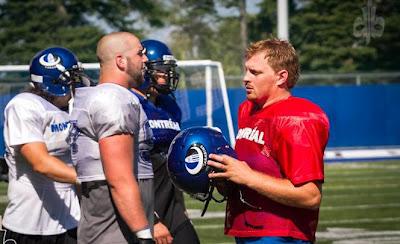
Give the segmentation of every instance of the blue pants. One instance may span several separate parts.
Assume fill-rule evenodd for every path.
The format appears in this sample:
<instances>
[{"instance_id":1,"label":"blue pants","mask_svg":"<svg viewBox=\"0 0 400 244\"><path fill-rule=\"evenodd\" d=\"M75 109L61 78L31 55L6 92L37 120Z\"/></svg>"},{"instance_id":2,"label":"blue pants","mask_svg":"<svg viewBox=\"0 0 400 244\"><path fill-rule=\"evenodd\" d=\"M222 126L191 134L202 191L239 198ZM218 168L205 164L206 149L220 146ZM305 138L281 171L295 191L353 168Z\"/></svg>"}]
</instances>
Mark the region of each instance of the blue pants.
<instances>
[{"instance_id":1,"label":"blue pants","mask_svg":"<svg viewBox=\"0 0 400 244\"><path fill-rule=\"evenodd\" d=\"M313 242L296 239L295 239L288 237L247 237L241 238L243 237L235 237L236 243L239 244L280 244L284 243L289 244L310 244Z\"/></svg>"}]
</instances>

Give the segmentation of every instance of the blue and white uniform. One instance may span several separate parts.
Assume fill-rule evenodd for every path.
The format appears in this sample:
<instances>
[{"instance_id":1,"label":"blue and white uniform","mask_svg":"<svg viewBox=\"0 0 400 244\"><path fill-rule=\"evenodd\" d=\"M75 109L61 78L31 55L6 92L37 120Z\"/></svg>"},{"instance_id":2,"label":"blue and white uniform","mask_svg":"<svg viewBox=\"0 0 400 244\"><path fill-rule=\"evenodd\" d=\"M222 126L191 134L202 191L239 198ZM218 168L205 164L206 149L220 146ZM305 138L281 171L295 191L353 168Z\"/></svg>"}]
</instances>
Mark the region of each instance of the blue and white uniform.
<instances>
[{"instance_id":1,"label":"blue and white uniform","mask_svg":"<svg viewBox=\"0 0 400 244\"><path fill-rule=\"evenodd\" d=\"M156 222L160 221L167 226L174 239L174 243L199 243L199 240L187 215L182 192L174 186L168 175L166 163L169 146L171 142L180 131L181 111L174 98L170 95L158 95L154 104L142 96L136 94L139 99L148 118L150 127L153 132L153 140L154 146L151 152L151 160L153 164L154 174L155 210L159 218Z\"/></svg>"},{"instance_id":2,"label":"blue and white uniform","mask_svg":"<svg viewBox=\"0 0 400 244\"><path fill-rule=\"evenodd\" d=\"M72 165L67 137L70 126L68 113L61 110L41 97L31 93L21 93L13 98L5 108L5 115L4 136L6 148L5 158L9 169L9 179L8 196L9 202L3 216L3 226L12 231L28 235L58 235L77 227L80 216L79 202L73 185L65 183L58 183L41 174L34 172L31 166L18 150L21 145L34 142L45 142L49 154L57 157L64 162Z\"/></svg>"}]
</instances>

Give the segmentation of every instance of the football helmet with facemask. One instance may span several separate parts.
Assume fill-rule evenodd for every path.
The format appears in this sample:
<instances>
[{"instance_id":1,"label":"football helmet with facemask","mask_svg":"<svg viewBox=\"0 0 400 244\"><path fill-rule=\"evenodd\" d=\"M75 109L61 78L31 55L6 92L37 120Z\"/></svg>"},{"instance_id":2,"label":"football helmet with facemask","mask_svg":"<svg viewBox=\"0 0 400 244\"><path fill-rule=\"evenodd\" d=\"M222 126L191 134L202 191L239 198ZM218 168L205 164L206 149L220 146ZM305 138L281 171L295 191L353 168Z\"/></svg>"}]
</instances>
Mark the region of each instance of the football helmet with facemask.
<instances>
[{"instance_id":1,"label":"football helmet with facemask","mask_svg":"<svg viewBox=\"0 0 400 244\"><path fill-rule=\"evenodd\" d=\"M145 63L146 71L144 77L144 82L140 88L142 90L147 91L151 87L155 88L159 93L164 94L169 94L174 91L175 91L179 81L179 75L176 70L177 66L177 62L175 58L170 50L167 45L160 41L156 40L149 39L142 41L142 45L146 50L146 55L149 60ZM156 79L162 75L165 80L165 84L159 84Z\"/></svg>"},{"instance_id":2,"label":"football helmet with facemask","mask_svg":"<svg viewBox=\"0 0 400 244\"><path fill-rule=\"evenodd\" d=\"M64 96L69 94L71 86L89 86L93 84L88 77L83 73L83 69L81 64L78 60L74 53L73 53L68 49L61 47L51 47L38 52L32 59L30 63L30 69L29 67L31 82L32 80L34 86L54 96Z\"/></svg>"},{"instance_id":3,"label":"football helmet with facemask","mask_svg":"<svg viewBox=\"0 0 400 244\"><path fill-rule=\"evenodd\" d=\"M215 169L207 165L209 154L225 154L236 158L236 154L227 141L219 129L214 127L192 127L181 131L173 140L169 148L168 155L167 166L168 172L173 183L180 189L197 199L206 202L202 215L204 214L211 199L220 202L224 200L218 200L214 198L212 194L215 186L208 176L208 174L215 170Z\"/></svg>"}]
</instances>

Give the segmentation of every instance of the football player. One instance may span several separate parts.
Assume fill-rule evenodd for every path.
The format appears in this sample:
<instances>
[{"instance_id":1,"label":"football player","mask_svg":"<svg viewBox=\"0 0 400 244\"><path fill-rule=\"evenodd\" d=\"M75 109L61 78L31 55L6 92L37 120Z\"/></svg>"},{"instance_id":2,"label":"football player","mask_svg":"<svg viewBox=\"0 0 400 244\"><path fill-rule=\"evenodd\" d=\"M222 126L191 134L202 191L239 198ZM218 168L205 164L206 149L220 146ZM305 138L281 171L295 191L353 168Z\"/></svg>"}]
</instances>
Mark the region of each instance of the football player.
<instances>
[{"instance_id":1,"label":"football player","mask_svg":"<svg viewBox=\"0 0 400 244\"><path fill-rule=\"evenodd\" d=\"M146 48L146 54L148 58L146 65L145 81L140 88L140 92L134 92L141 102L144 110L148 118L150 127L153 133L153 141L154 145L153 149L150 153L150 158L153 165L154 177L155 204L154 215L155 220L154 225L154 237L157 243L199 243L198 237L192 224L187 215L182 192L174 186L168 176L166 164L168 149L173 139L180 131L181 111L175 100L173 93L177 87L178 81L178 77L176 60L167 45L160 41L151 39L142 41L143 48Z\"/></svg>"},{"instance_id":2,"label":"football player","mask_svg":"<svg viewBox=\"0 0 400 244\"><path fill-rule=\"evenodd\" d=\"M4 137L6 148L5 158L9 167L8 204L5 210L2 224L6 231L6 239L13 240L18 244L43 243L76 243L76 230L80 216L80 209L75 187L77 180L76 170L72 166L69 146L67 142L70 120L68 112L68 102L71 97L71 90L77 85L82 85L82 81L86 79L78 59L70 50L60 47L52 47L38 52L30 62L30 68L31 88L15 97L6 105L5 112Z\"/></svg>"}]
</instances>

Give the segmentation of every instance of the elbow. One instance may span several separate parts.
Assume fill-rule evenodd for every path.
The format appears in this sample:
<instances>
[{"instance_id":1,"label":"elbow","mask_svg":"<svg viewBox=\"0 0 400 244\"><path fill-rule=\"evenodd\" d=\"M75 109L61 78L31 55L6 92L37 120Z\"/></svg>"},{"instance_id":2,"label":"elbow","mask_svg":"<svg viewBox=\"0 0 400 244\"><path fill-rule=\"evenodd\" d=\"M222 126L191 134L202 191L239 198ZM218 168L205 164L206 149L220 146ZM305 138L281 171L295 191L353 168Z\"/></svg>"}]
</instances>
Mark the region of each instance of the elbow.
<instances>
[{"instance_id":1,"label":"elbow","mask_svg":"<svg viewBox=\"0 0 400 244\"><path fill-rule=\"evenodd\" d=\"M42 164L34 164L32 168L35 173L44 174L42 175L47 175L48 171L47 167L46 167Z\"/></svg>"},{"instance_id":2,"label":"elbow","mask_svg":"<svg viewBox=\"0 0 400 244\"><path fill-rule=\"evenodd\" d=\"M306 202L304 207L307 209L314 210L316 210L320 208L322 198L321 194L317 194L309 198Z\"/></svg>"}]
</instances>

